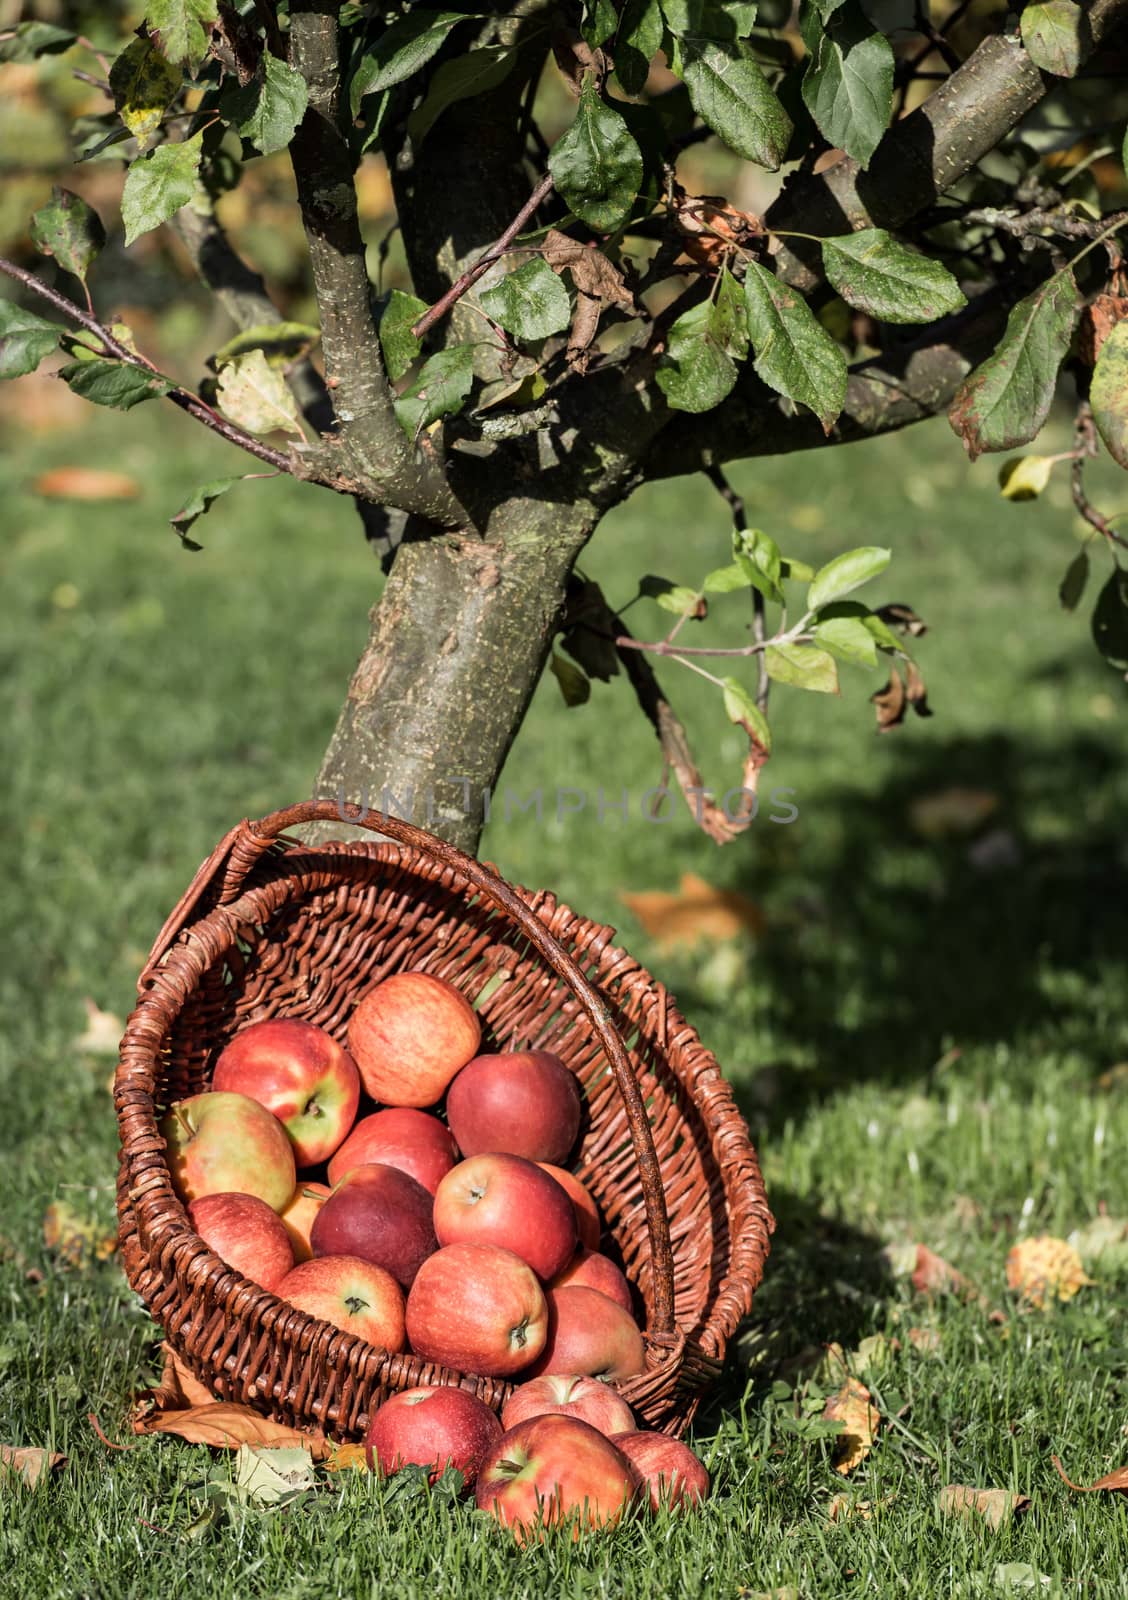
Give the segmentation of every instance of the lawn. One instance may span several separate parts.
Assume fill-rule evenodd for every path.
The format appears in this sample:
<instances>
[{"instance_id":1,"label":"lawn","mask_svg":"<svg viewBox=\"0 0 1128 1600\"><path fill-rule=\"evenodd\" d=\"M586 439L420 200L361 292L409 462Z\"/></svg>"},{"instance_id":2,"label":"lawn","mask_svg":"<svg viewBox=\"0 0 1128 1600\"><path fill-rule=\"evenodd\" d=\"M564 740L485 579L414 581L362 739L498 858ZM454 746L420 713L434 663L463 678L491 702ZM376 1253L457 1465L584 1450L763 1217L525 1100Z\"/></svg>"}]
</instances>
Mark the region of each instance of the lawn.
<instances>
[{"instance_id":1,"label":"lawn","mask_svg":"<svg viewBox=\"0 0 1128 1600\"><path fill-rule=\"evenodd\" d=\"M122 1016L149 942L197 864L233 820L306 795L363 633L377 578L347 504L282 481L242 485L198 529L206 551L184 553L165 521L197 482L236 469L226 448L156 407L49 437L11 430L0 466L4 512L3 747L10 822L0 842L5 959L0 974L4 1205L1 1246L0 1440L65 1451L68 1465L34 1489L0 1490L0 1561L26 1597L310 1597L738 1596L787 1588L800 1596L1037 1593L1122 1597L1128 1565L1128 1504L1122 1495L1072 1495L1052 1469L1053 1453L1080 1484L1128 1462L1128 1270L1107 1256L1070 1302L1024 1310L1005 1286L1005 1257L1014 1241L1128 1214L1128 1068L1128 1044L1125 690L1090 646L1085 615L1060 612L1054 589L1076 546L1063 484L1034 506L1000 501L990 460L968 467L944 424L867 446L754 466L737 475L751 515L794 555L815 563L855 543L891 543L896 559L880 598L910 601L931 625L918 650L936 715L878 739L866 695L881 682L859 672L840 700L777 691L769 787L791 788L799 819L782 827L761 816L742 842L719 851L683 816L660 828L641 819L638 799L660 776L656 747L622 680L596 685L588 706L567 711L551 679L540 686L501 787L547 795L544 817L497 808L482 850L506 872L608 922L667 981L732 1078L760 1148L779 1229L763 1290L695 1439L717 1489L700 1514L522 1552L470 1510L342 1472L292 1508L198 1523L208 1476L231 1470L201 1448L127 1434L129 1393L156 1377L158 1334L111 1262L68 1268L44 1247L41 1219L52 1201L112 1227L116 1131L106 1084L113 1058L80 1049L85 997ZM646 570L691 583L725 559L725 516L698 483L649 489L606 523L584 565L622 603ZM754 901L765 925L759 938L659 949L619 898L622 891L675 890L684 871ZM883 1419L875 1448L845 1477L815 1419L837 1379L816 1365L828 1342L853 1352L872 1335L864 1377ZM736 784L741 751L706 686L671 665L664 676L713 785ZM80 462L115 465L142 485L132 503L82 506L34 494L39 471ZM1029 1495L1027 1514L997 1530L941 1515L937 1494L953 1482ZM979 1296L919 1295L900 1269L906 1244L935 1249L978 1287ZM555 816L557 785L591 797L582 814ZM632 816L596 815L598 789L614 804L628 788ZM662 614L640 601L631 620L656 637ZM86 1421L90 1411L128 1452L109 1451ZM978 825L952 788L985 794Z\"/></svg>"}]
</instances>

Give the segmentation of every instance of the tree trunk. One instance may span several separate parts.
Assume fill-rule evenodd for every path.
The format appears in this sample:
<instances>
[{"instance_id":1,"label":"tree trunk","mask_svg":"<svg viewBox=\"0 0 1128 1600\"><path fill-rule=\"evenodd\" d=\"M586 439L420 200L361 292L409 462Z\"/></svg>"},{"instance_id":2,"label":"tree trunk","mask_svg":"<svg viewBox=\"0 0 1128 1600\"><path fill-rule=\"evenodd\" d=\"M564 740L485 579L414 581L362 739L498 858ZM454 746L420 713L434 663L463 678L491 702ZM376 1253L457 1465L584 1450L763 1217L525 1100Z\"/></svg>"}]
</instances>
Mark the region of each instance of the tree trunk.
<instances>
[{"instance_id":1,"label":"tree trunk","mask_svg":"<svg viewBox=\"0 0 1128 1600\"><path fill-rule=\"evenodd\" d=\"M489 799L546 660L571 567L594 527L596 514L589 504L565 505L529 499L508 501L491 520L490 539L446 535L401 545L381 599L371 612L371 631L317 779L317 795L393 811L475 854ZM345 837L356 831L340 822L320 825L306 834L313 840Z\"/></svg>"}]
</instances>

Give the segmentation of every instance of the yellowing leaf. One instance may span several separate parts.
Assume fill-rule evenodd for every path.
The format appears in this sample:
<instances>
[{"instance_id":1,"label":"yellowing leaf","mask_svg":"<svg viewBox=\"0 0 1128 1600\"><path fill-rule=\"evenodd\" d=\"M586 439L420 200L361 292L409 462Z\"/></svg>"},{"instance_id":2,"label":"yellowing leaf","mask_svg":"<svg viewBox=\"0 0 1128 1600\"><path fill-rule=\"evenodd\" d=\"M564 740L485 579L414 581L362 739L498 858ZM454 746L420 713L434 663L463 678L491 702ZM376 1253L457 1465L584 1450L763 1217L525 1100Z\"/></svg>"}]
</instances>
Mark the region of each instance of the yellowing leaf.
<instances>
[{"instance_id":1,"label":"yellowing leaf","mask_svg":"<svg viewBox=\"0 0 1128 1600\"><path fill-rule=\"evenodd\" d=\"M328 1442L321 1432L306 1432L272 1420L246 1406L231 1402L215 1402L183 1410L156 1412L147 1415L133 1414L132 1429L137 1434L169 1433L189 1443L209 1445L214 1448L235 1449L244 1444L309 1448L315 1460L323 1459L329 1448Z\"/></svg>"},{"instance_id":2,"label":"yellowing leaf","mask_svg":"<svg viewBox=\"0 0 1128 1600\"><path fill-rule=\"evenodd\" d=\"M68 1457L58 1452L53 1453L39 1447L16 1447L0 1443L0 1490L19 1480L29 1486L34 1486L45 1472L51 1472L64 1466Z\"/></svg>"},{"instance_id":3,"label":"yellowing leaf","mask_svg":"<svg viewBox=\"0 0 1128 1600\"><path fill-rule=\"evenodd\" d=\"M67 466L52 469L39 475L33 482L33 491L42 497L86 501L98 501L136 498L141 492L137 479L125 473L111 470L80 466Z\"/></svg>"},{"instance_id":4,"label":"yellowing leaf","mask_svg":"<svg viewBox=\"0 0 1128 1600\"><path fill-rule=\"evenodd\" d=\"M757 937L764 932L764 917L758 906L737 891L716 888L694 873L683 873L677 894L660 891L621 892L619 897L662 948L694 948L704 939L735 939L745 932Z\"/></svg>"},{"instance_id":5,"label":"yellowing leaf","mask_svg":"<svg viewBox=\"0 0 1128 1600\"><path fill-rule=\"evenodd\" d=\"M1002 496L1008 500L1021 501L1037 498L1048 485L1055 462L1052 458L1039 455L1011 458L999 467L998 480Z\"/></svg>"},{"instance_id":6,"label":"yellowing leaf","mask_svg":"<svg viewBox=\"0 0 1128 1600\"><path fill-rule=\"evenodd\" d=\"M281 373L270 367L262 350L256 349L235 357L220 369L217 392L219 407L231 420L256 435L282 431L302 436L296 402Z\"/></svg>"},{"instance_id":7,"label":"yellowing leaf","mask_svg":"<svg viewBox=\"0 0 1128 1600\"><path fill-rule=\"evenodd\" d=\"M962 1485L948 1485L939 1492L938 1503L941 1515L970 1519L978 1516L994 1531L1028 1508L1031 1503L1029 1497L1010 1491L999 1489L980 1489Z\"/></svg>"},{"instance_id":8,"label":"yellowing leaf","mask_svg":"<svg viewBox=\"0 0 1128 1600\"><path fill-rule=\"evenodd\" d=\"M954 786L919 798L910 805L910 819L916 831L926 838L936 838L973 833L998 809L1000 797L994 792Z\"/></svg>"},{"instance_id":9,"label":"yellowing leaf","mask_svg":"<svg viewBox=\"0 0 1128 1600\"><path fill-rule=\"evenodd\" d=\"M114 101L123 123L143 148L160 124L163 116L180 88L182 76L147 39L134 38L111 65L109 79Z\"/></svg>"},{"instance_id":10,"label":"yellowing leaf","mask_svg":"<svg viewBox=\"0 0 1128 1600\"><path fill-rule=\"evenodd\" d=\"M1051 1236L1041 1236L1016 1243L1007 1255L1006 1272L1008 1286L1019 1294L1025 1304L1039 1309L1045 1306L1047 1299L1070 1300L1083 1287L1094 1282L1086 1274L1077 1251L1065 1241Z\"/></svg>"},{"instance_id":11,"label":"yellowing leaf","mask_svg":"<svg viewBox=\"0 0 1128 1600\"><path fill-rule=\"evenodd\" d=\"M331 1443L330 1452L323 1464L325 1470L329 1472L339 1472L349 1470L368 1470L365 1446L356 1443L344 1444Z\"/></svg>"},{"instance_id":12,"label":"yellowing leaf","mask_svg":"<svg viewBox=\"0 0 1128 1600\"><path fill-rule=\"evenodd\" d=\"M872 1448L880 1422L880 1414L872 1404L870 1392L858 1379L850 1377L838 1392L827 1400L823 1413L825 1420L841 1421L843 1429L837 1440L835 1468L842 1475L848 1474L867 1456Z\"/></svg>"},{"instance_id":13,"label":"yellowing leaf","mask_svg":"<svg viewBox=\"0 0 1128 1600\"><path fill-rule=\"evenodd\" d=\"M92 1261L105 1261L114 1254L117 1248L117 1234L108 1231L96 1222L86 1219L63 1201L49 1205L43 1217L43 1236L46 1247L57 1255L63 1264L81 1268Z\"/></svg>"}]
</instances>

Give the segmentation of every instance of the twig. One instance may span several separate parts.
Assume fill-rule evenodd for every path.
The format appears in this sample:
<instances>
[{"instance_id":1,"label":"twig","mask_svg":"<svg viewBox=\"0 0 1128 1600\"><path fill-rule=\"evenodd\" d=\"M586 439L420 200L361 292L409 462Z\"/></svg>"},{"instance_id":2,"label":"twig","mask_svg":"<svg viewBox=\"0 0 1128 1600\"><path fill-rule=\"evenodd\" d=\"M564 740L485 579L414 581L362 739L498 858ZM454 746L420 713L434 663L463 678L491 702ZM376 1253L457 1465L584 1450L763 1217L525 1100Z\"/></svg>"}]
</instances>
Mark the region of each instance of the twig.
<instances>
[{"instance_id":1,"label":"twig","mask_svg":"<svg viewBox=\"0 0 1128 1600\"><path fill-rule=\"evenodd\" d=\"M51 305L70 320L96 336L106 352L118 361L157 374L158 370L149 360L122 344L92 314L84 311L73 302L41 282L35 275L0 256L0 271ZM167 398L222 437L284 473L292 474L293 469L286 454L267 445L220 416L197 395L179 386L172 386Z\"/></svg>"},{"instance_id":2,"label":"twig","mask_svg":"<svg viewBox=\"0 0 1128 1600\"><path fill-rule=\"evenodd\" d=\"M454 305L508 249L512 243L554 188L553 174L545 173L525 204L500 237L488 247L474 265L467 269L435 303L429 307L411 329L412 335L420 340L427 331L445 316Z\"/></svg>"},{"instance_id":3,"label":"twig","mask_svg":"<svg viewBox=\"0 0 1128 1600\"><path fill-rule=\"evenodd\" d=\"M1094 457L1098 454L1095 426L1089 401L1085 400L1079 404L1074 424L1074 447L1071 471L1071 488L1073 503L1079 515L1105 539L1124 548L1128 548L1128 540L1113 527L1110 522L1089 500L1084 487L1084 469L1086 460Z\"/></svg>"},{"instance_id":4,"label":"twig","mask_svg":"<svg viewBox=\"0 0 1128 1600\"><path fill-rule=\"evenodd\" d=\"M759 655L756 703L759 710L766 714L770 693L771 680L767 668L766 658L763 652L766 642L765 611L765 598L760 590L752 585L753 633L756 649ZM735 490L720 466L710 463L704 470L710 481L730 508L735 529L739 532L747 531L747 518L743 499Z\"/></svg>"},{"instance_id":5,"label":"twig","mask_svg":"<svg viewBox=\"0 0 1128 1600\"><path fill-rule=\"evenodd\" d=\"M993 207L968 210L962 220L967 224L981 224L1019 238L1025 238L1048 232L1071 238L1095 240L1107 231L1114 231L1114 227L1128 222L1128 211L1094 220L1070 214L1061 209L1037 208L1022 214Z\"/></svg>"}]
</instances>

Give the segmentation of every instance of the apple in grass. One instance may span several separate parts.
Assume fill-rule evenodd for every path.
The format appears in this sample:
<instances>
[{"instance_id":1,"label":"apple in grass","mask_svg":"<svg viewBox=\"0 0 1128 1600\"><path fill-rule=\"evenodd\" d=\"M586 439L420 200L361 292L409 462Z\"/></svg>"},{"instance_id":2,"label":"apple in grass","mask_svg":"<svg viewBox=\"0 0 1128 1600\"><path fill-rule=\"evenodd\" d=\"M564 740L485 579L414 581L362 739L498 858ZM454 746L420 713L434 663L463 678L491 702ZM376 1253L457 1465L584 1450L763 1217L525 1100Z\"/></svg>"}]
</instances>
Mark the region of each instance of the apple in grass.
<instances>
[{"instance_id":1,"label":"apple in grass","mask_svg":"<svg viewBox=\"0 0 1128 1600\"><path fill-rule=\"evenodd\" d=\"M327 1159L346 1137L356 1117L360 1090L359 1074L351 1055L322 1028L299 1018L279 1018L257 1022L241 1030L224 1049L216 1063L211 1084L215 1091L241 1093L259 1102L279 1120L291 1138L298 1167L314 1166Z\"/></svg>"},{"instance_id":2,"label":"apple in grass","mask_svg":"<svg viewBox=\"0 0 1128 1600\"><path fill-rule=\"evenodd\" d=\"M576 1140L581 1116L581 1095L575 1078L558 1056L542 1049L480 1055L463 1067L449 1087L446 1106L450 1128L464 1157L501 1152L558 1165L565 1162Z\"/></svg>"},{"instance_id":3,"label":"apple in grass","mask_svg":"<svg viewBox=\"0 0 1128 1600\"><path fill-rule=\"evenodd\" d=\"M552 1279L576 1253L577 1226L571 1201L560 1186L532 1162L506 1154L486 1154L461 1162L441 1181L434 1198L434 1227L440 1246L469 1241L499 1245L517 1254L544 1280Z\"/></svg>"},{"instance_id":4,"label":"apple in grass","mask_svg":"<svg viewBox=\"0 0 1128 1600\"><path fill-rule=\"evenodd\" d=\"M652 1431L635 1431L612 1436L612 1442L631 1463L640 1481L643 1495L647 1497L652 1511L658 1511L663 1504L675 1509L698 1503L710 1492L710 1478L707 1470L691 1449L680 1441L660 1432Z\"/></svg>"},{"instance_id":5,"label":"apple in grass","mask_svg":"<svg viewBox=\"0 0 1128 1600\"><path fill-rule=\"evenodd\" d=\"M594 1289L604 1294L633 1315L633 1299L628 1281L617 1265L607 1257L599 1253L581 1249L550 1282L553 1290L568 1286L580 1286Z\"/></svg>"},{"instance_id":6,"label":"apple in grass","mask_svg":"<svg viewBox=\"0 0 1128 1600\"><path fill-rule=\"evenodd\" d=\"M424 1107L438 1103L456 1073L475 1055L481 1040L480 1021L467 1000L453 985L429 974L415 971L396 974L376 985L355 1008L348 1029L348 1043L367 1093L375 1100L394 1107Z\"/></svg>"},{"instance_id":7,"label":"apple in grass","mask_svg":"<svg viewBox=\"0 0 1128 1600\"><path fill-rule=\"evenodd\" d=\"M257 1101L236 1092L205 1092L177 1102L162 1118L158 1129L166 1141L168 1163L173 1186L186 1204L205 1195L235 1192L256 1195L278 1213L288 1204L295 1186L295 1163L292 1145L280 1122Z\"/></svg>"},{"instance_id":8,"label":"apple in grass","mask_svg":"<svg viewBox=\"0 0 1128 1600\"><path fill-rule=\"evenodd\" d=\"M550 1163L538 1162L539 1166L559 1183L572 1201L577 1221L580 1245L588 1251L597 1252L601 1241L602 1221L597 1205L586 1186L567 1169Z\"/></svg>"},{"instance_id":9,"label":"apple in grass","mask_svg":"<svg viewBox=\"0 0 1128 1600\"><path fill-rule=\"evenodd\" d=\"M310 1236L313 1223L322 1205L332 1192L328 1184L299 1181L289 1202L280 1215L289 1236L295 1262L309 1260L313 1254Z\"/></svg>"},{"instance_id":10,"label":"apple in grass","mask_svg":"<svg viewBox=\"0 0 1128 1600\"><path fill-rule=\"evenodd\" d=\"M547 1308L544 1295L532 1269L512 1251L487 1243L461 1242L442 1247L422 1263L409 1292L406 1315L407 1334L412 1350L420 1359L454 1369L488 1376L507 1377L527 1366L543 1349L547 1332Z\"/></svg>"},{"instance_id":11,"label":"apple in grass","mask_svg":"<svg viewBox=\"0 0 1128 1600\"><path fill-rule=\"evenodd\" d=\"M356 1256L342 1255L317 1258L296 1265L280 1282L274 1292L293 1307L394 1354L406 1349L403 1292L393 1276L384 1269Z\"/></svg>"},{"instance_id":12,"label":"apple in grass","mask_svg":"<svg viewBox=\"0 0 1128 1600\"><path fill-rule=\"evenodd\" d=\"M410 1463L429 1468L429 1482L435 1483L449 1464L463 1474L466 1493L472 1489L482 1463L502 1438L503 1428L495 1413L478 1397L463 1389L451 1386L415 1387L395 1394L375 1411L366 1436L366 1453L369 1469L389 1476Z\"/></svg>"},{"instance_id":13,"label":"apple in grass","mask_svg":"<svg viewBox=\"0 0 1128 1600\"><path fill-rule=\"evenodd\" d=\"M395 1167L413 1177L433 1195L443 1177L454 1167L458 1158L457 1149L449 1128L436 1117L415 1108L397 1107L378 1111L358 1121L328 1163L329 1182L335 1184L352 1168L363 1164L378 1163Z\"/></svg>"},{"instance_id":14,"label":"apple in grass","mask_svg":"<svg viewBox=\"0 0 1128 1600\"><path fill-rule=\"evenodd\" d=\"M530 1380L517 1387L504 1404L501 1415L502 1427L509 1429L531 1417L549 1414L570 1415L585 1421L607 1437L634 1430L634 1417L627 1403L603 1381L585 1376L554 1374Z\"/></svg>"},{"instance_id":15,"label":"apple in grass","mask_svg":"<svg viewBox=\"0 0 1128 1600\"><path fill-rule=\"evenodd\" d=\"M294 1253L287 1230L280 1216L264 1201L253 1195L232 1192L205 1195L189 1203L188 1212L193 1227L199 1236L225 1263L272 1293L295 1264Z\"/></svg>"},{"instance_id":16,"label":"apple in grass","mask_svg":"<svg viewBox=\"0 0 1128 1600\"><path fill-rule=\"evenodd\" d=\"M644 1366L644 1347L641 1333L632 1316L613 1300L593 1288L564 1286L547 1290L548 1331L544 1349L528 1370L531 1377L552 1374L582 1375L621 1381L641 1373Z\"/></svg>"},{"instance_id":17,"label":"apple in grass","mask_svg":"<svg viewBox=\"0 0 1128 1600\"><path fill-rule=\"evenodd\" d=\"M410 1175L393 1167L373 1162L350 1170L321 1205L311 1227L310 1239L313 1256L355 1255L389 1270L405 1290L409 1288L422 1262L438 1248L432 1217L433 1203L430 1193Z\"/></svg>"},{"instance_id":18,"label":"apple in grass","mask_svg":"<svg viewBox=\"0 0 1128 1600\"><path fill-rule=\"evenodd\" d=\"M543 1537L545 1527L573 1524L573 1539L578 1539L582 1529L613 1526L621 1517L636 1492L637 1479L627 1458L595 1428L577 1417L549 1414L528 1418L507 1431L479 1470L475 1504L509 1527L520 1544Z\"/></svg>"}]
</instances>

